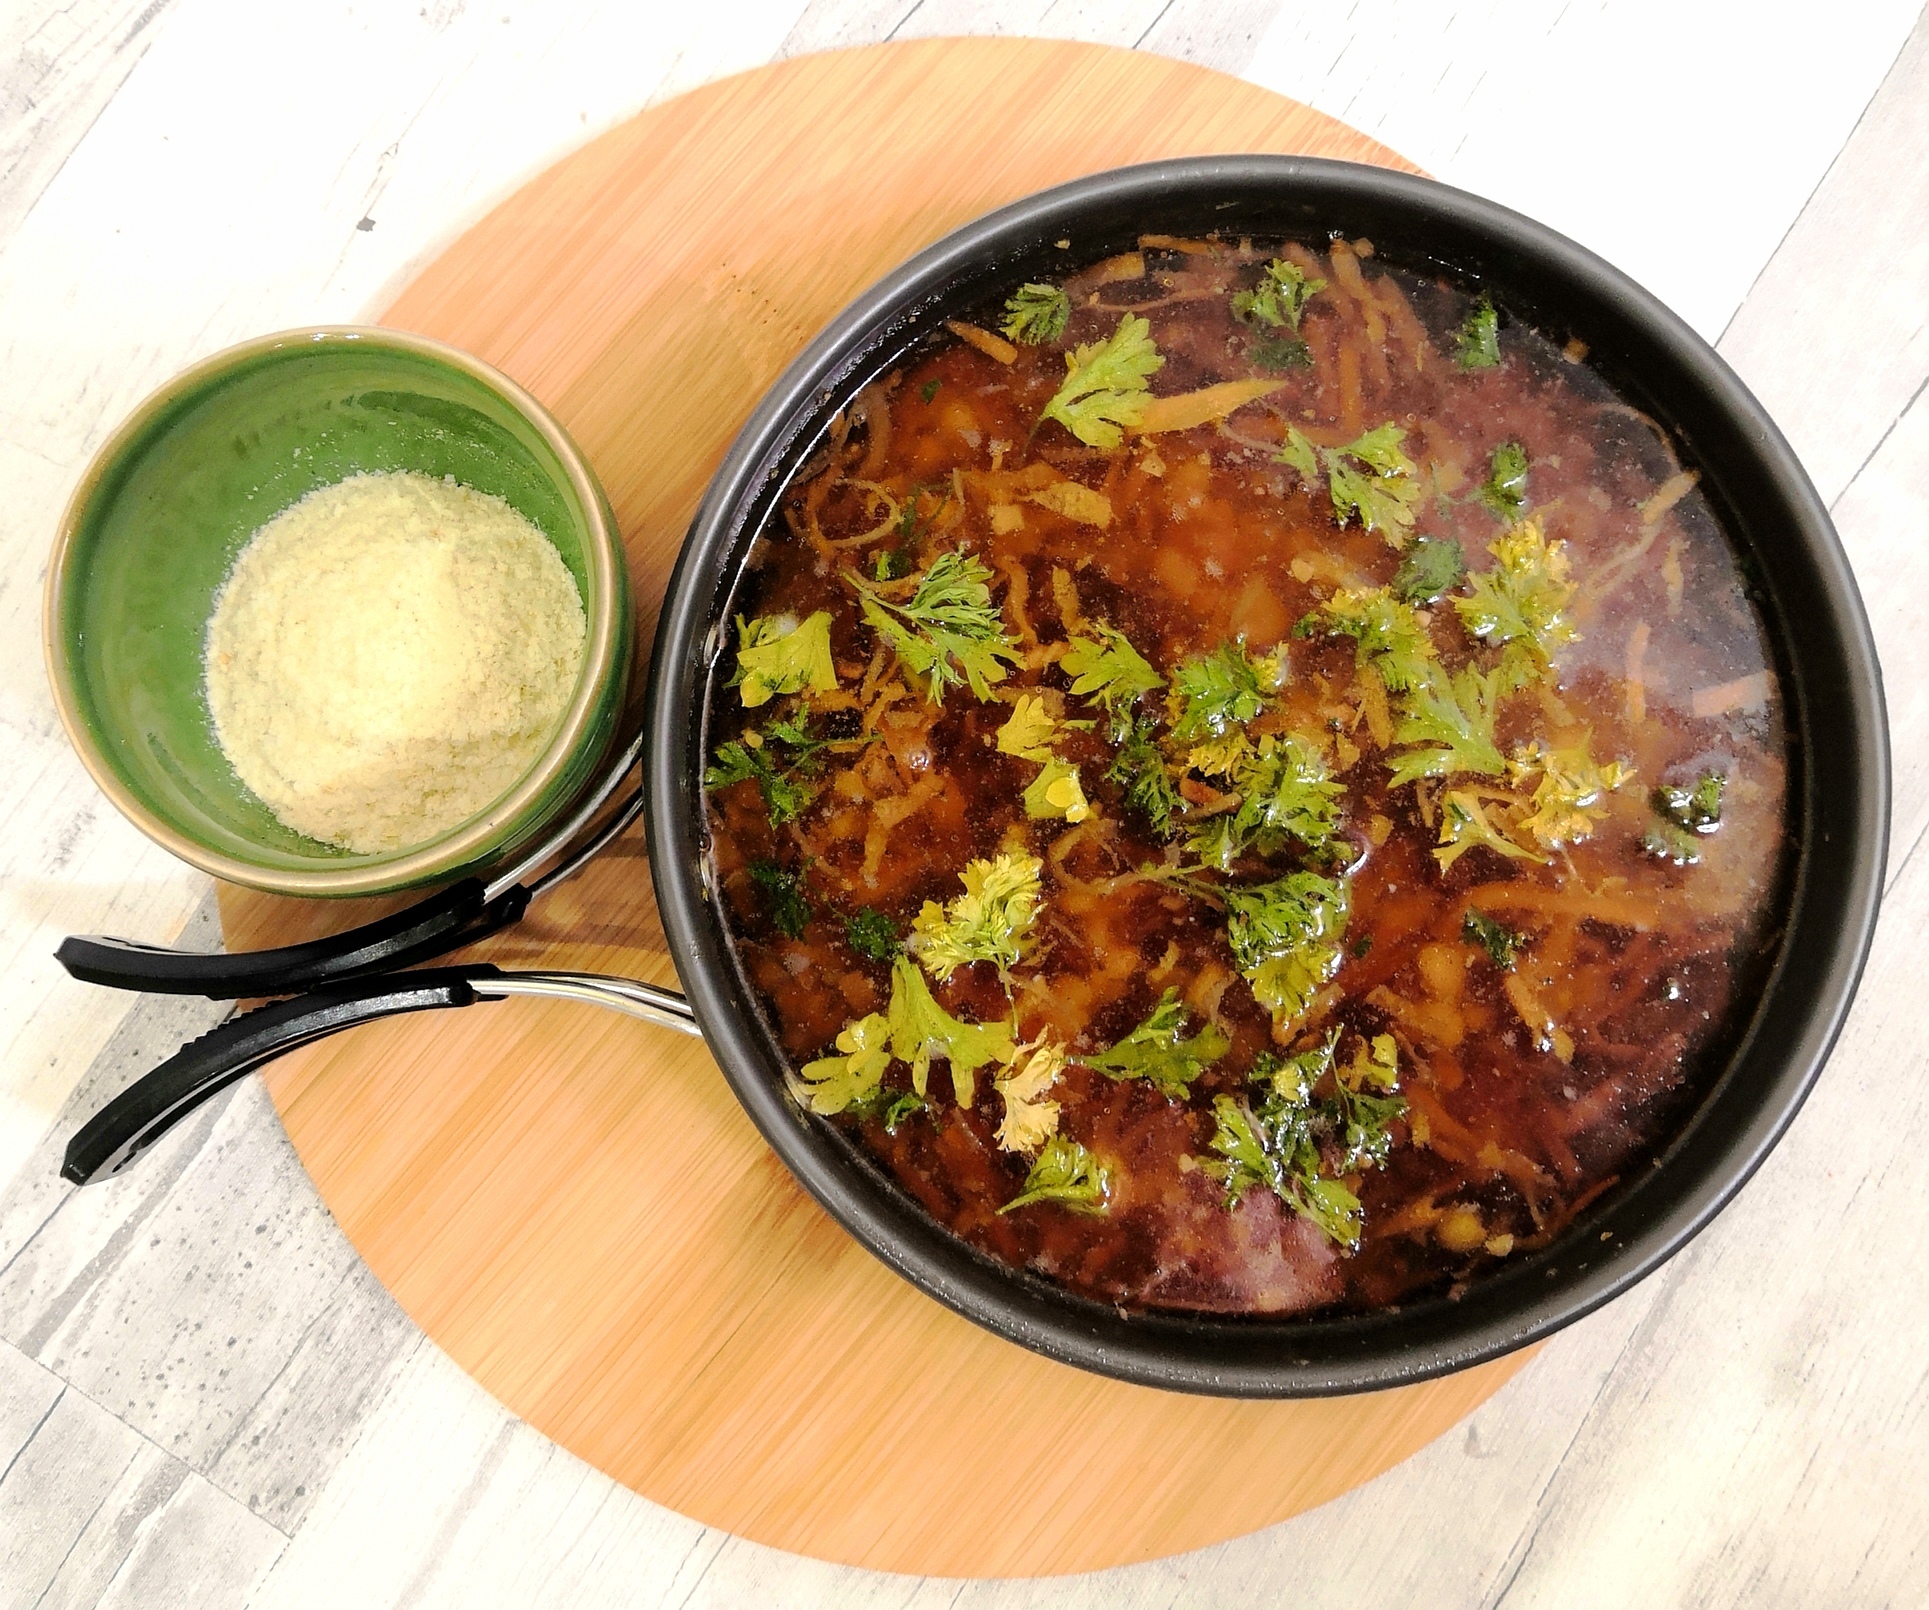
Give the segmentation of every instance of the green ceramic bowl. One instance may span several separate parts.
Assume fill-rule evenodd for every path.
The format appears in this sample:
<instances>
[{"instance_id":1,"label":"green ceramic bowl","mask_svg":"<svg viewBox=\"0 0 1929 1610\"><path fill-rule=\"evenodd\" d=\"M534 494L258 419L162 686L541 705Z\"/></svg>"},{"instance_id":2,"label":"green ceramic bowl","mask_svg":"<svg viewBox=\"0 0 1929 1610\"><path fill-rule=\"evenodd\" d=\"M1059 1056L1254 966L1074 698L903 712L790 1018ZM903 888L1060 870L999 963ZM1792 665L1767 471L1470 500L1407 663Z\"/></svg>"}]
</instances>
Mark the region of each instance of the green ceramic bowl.
<instances>
[{"instance_id":1,"label":"green ceramic bowl","mask_svg":"<svg viewBox=\"0 0 1929 1610\"><path fill-rule=\"evenodd\" d=\"M49 565L44 622L50 681L68 735L101 789L146 834L206 872L257 888L298 895L368 895L423 884L494 862L528 843L591 782L615 735L628 684L635 629L622 547L611 510L586 462L558 423L522 388L478 360L427 338L382 329L342 327L288 332L256 339L197 364L149 398L95 456L64 514ZM509 502L552 540L578 585L588 622L582 674L557 732L530 770L495 803L438 839L403 851L366 856L323 844L286 829L240 781L216 744L203 683L203 638L215 595L241 547L264 522L314 489L360 471L409 470L445 476Z\"/></svg>"}]
</instances>

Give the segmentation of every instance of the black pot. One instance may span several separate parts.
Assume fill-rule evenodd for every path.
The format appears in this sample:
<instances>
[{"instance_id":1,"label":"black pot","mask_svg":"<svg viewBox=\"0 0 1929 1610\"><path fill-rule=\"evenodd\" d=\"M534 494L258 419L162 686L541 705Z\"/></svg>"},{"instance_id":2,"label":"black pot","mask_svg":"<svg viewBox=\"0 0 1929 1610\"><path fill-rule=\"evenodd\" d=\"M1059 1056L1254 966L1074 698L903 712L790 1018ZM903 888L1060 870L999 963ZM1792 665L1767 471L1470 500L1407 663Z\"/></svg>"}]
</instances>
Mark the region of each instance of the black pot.
<instances>
[{"instance_id":1,"label":"black pot","mask_svg":"<svg viewBox=\"0 0 1929 1610\"><path fill-rule=\"evenodd\" d=\"M774 385L738 436L705 494L667 591L652 662L645 740L650 858L660 914L701 1029L746 1111L797 1178L857 1239L929 1294L995 1332L1061 1361L1151 1386L1254 1398L1344 1393L1408 1383L1490 1359L1551 1333L1625 1290L1683 1246L1748 1179L1794 1116L1825 1060L1858 982L1876 917L1888 830L1888 747L1878 664L1855 582L1825 509L1788 444L1726 363L1656 299L1575 243L1509 210L1430 181L1372 167L1312 159L1248 156L1177 160L1095 175L1017 202L955 232L894 271L844 311ZM1484 1276L1465 1291L1362 1317L1283 1319L1121 1313L982 1255L933 1222L839 1127L800 1114L784 1092L785 1057L738 960L707 870L702 792L706 696L740 566L790 478L840 407L945 319L994 302L1015 283L1063 276L1068 238L1077 264L1125 250L1149 233L1371 238L1381 260L1489 289L1498 303L1547 331L1580 337L1602 377L1666 428L1759 580L1790 719L1792 860L1786 926L1764 988L1703 1099L1644 1177L1583 1217L1550 1247Z\"/></svg>"},{"instance_id":2,"label":"black pot","mask_svg":"<svg viewBox=\"0 0 1929 1610\"><path fill-rule=\"evenodd\" d=\"M702 1033L748 1115L804 1187L875 1255L938 1300L1008 1339L1070 1364L1154 1387L1244 1397L1312 1396L1397 1386L1479 1363L1543 1337L1621 1293L1678 1250L1741 1188L1791 1121L1819 1072L1853 996L1875 925L1888 832L1889 762L1879 668L1855 582L1825 509L1787 443L1723 360L1654 298L1575 243L1506 209L1423 178L1327 160L1250 156L1181 160L1098 174L1021 201L960 229L893 272L843 312L774 384L736 439L705 494L669 585L657 632L643 733L620 769L546 848L487 884L472 878L370 929L280 951L209 959L102 940L69 940L58 954L74 975L114 986L233 996L310 992L231 1021L137 1082L74 1136L62 1172L79 1184L117 1171L206 1096L286 1049L369 1018L527 993L594 1001ZM948 318L986 306L1019 281L1061 276L1068 260L1089 263L1152 233L1371 238L1382 260L1479 287L1544 331L1585 341L1592 367L1676 442L1751 573L1774 645L1790 731L1790 840L1785 920L1758 989L1700 1075L1700 1098L1648 1171L1597 1204L1543 1251L1511 1259L1464 1290L1357 1317L1278 1318L1123 1312L986 1257L938 1225L839 1127L801 1112L785 1093L786 1058L732 945L707 868L703 793L706 700L741 567L791 477L855 393ZM504 972L486 964L393 974L517 920L532 897L569 874L645 805L655 898L689 1001L630 981ZM598 829L595 816L641 750L644 785ZM563 865L527 883L524 874L582 829L591 835Z\"/></svg>"}]
</instances>

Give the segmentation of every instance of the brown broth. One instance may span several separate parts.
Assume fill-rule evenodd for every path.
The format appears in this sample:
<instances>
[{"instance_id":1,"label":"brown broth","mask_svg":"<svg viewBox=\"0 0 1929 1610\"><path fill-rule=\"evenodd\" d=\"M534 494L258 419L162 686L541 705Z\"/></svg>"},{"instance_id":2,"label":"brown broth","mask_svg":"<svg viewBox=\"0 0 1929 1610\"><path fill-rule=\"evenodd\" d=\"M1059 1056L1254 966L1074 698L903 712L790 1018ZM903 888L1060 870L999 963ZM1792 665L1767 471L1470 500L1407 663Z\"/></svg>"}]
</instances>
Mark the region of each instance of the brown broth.
<instances>
[{"instance_id":1,"label":"brown broth","mask_svg":"<svg viewBox=\"0 0 1929 1610\"><path fill-rule=\"evenodd\" d=\"M1114 1164L1108 1212L1088 1217L1048 1203L997 1214L1022 1188L1031 1159L1000 1149L989 1069L966 1112L944 1100L896 1125L839 1117L932 1217L989 1254L1119 1306L1278 1313L1381 1307L1545 1244L1664 1141L1760 964L1783 856L1786 740L1765 627L1705 497L1682 487L1673 446L1585 366L1522 322L1502 317L1500 367L1464 372L1451 360L1467 294L1369 261L1369 251L1282 249L1330 285L1308 304L1301 329L1312 363L1223 422L1092 449L1038 416L1065 376L1064 350L1111 335L1123 308L1143 311L1166 362L1151 384L1162 397L1253 374L1250 330L1227 307L1271 252L1215 242L1210 253L1148 252L1140 278L1100 265L1069 282L1075 310L1062 340L1001 361L958 339L916 353L862 395L785 498L783 531L759 543L734 605L742 617L828 610L841 691L813 701L833 735L878 734L831 757L809 809L775 830L751 782L708 796L714 866L746 968L795 1062L824 1055L847 1022L886 1006L890 970L849 947L841 914L875 907L905 932L924 901L955 898L964 864L1020 839L1045 860L1038 944L1005 992L991 966L966 966L932 991L947 1009L1095 1053L1143 1021L1168 985L1232 1041L1183 1102L1071 1063L1057 1086L1062 1131ZM1590 837L1539 865L1474 848L1443 874L1432 859L1441 782L1390 788L1365 678L1346 639L1294 640L1275 721L1329 743L1357 849L1345 959L1328 1009L1282 1038L1234 968L1220 915L1161 882L1111 880L1168 853L1103 774L1113 752L1102 721L1062 742L1094 810L1086 822L1028 821L1019 798L1038 767L992 747L1017 692L1069 685L1054 662L1067 635L1053 569L1069 575L1082 617L1110 622L1161 672L1233 638L1269 648L1341 585L1384 585L1401 557L1274 458L1288 423L1330 447L1390 420L1433 485L1418 531L1459 540L1476 569L1504 523L1471 495L1503 441L1527 449L1529 504L1572 559L1578 640L1556 654L1557 682L1502 705L1500 745L1591 729L1594 755L1636 768ZM1397 1040L1407 1113L1385 1166L1356 1176L1365 1238L1350 1254L1263 1188L1231 1207L1207 1172L1215 1094L1238 1094L1262 1051L1303 1047L1331 1026ZM876 644L839 572L901 542L887 515L921 489L915 563L962 545L985 559L1023 661L983 704L964 687L932 706ZM1675 866L1642 849L1653 786L1690 783L1708 768L1727 776L1722 818L1696 865ZM1040 466L1105 493L1115 517L1103 532L1019 499L1026 468ZM804 870L813 916L797 940L775 929L747 869L760 860ZM1471 905L1527 936L1517 969L1505 975L1461 933ZM718 676L708 718L712 748L799 700L745 712ZM1434 642L1449 667L1480 657L1444 602L1431 613ZM1021 507L1022 527L994 535L991 506ZM1298 864L1290 853L1239 877L1256 882Z\"/></svg>"}]
</instances>

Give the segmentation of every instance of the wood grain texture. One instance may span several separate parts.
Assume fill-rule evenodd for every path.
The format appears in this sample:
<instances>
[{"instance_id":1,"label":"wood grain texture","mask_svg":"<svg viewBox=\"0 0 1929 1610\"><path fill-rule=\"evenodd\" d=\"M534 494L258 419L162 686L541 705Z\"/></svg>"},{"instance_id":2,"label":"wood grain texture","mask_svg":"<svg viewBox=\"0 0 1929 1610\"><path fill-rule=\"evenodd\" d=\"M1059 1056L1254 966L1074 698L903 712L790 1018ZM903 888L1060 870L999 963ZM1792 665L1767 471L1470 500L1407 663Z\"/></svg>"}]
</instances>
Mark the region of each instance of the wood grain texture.
<instances>
[{"instance_id":1,"label":"wood grain texture","mask_svg":"<svg viewBox=\"0 0 1929 1610\"><path fill-rule=\"evenodd\" d=\"M269 1082L297 1148L350 1237L408 1312L479 1381L544 1432L634 1488L708 1524L801 1552L889 1569L996 1575L1077 1570L1153 1557L1252 1530L1349 1489L1421 1446L1495 1390L1518 1360L1397 1393L1323 1403L1244 1405L1161 1394L1084 1375L992 1339L892 1277L804 1196L745 1120L704 1049L634 1023L537 1003L503 1003L436 1020L384 1024L283 1062ZM443 255L393 305L387 320L451 340L501 365L553 406L595 463L621 520L647 626L697 497L741 418L790 357L845 301L913 250L998 203L1082 172L1165 155L1241 148L1309 151L1398 164L1394 155L1308 109L1186 65L1087 46L980 39L801 58L696 92L646 113L539 178ZM487 950L492 958L671 979L639 849L632 839ZM340 913L228 891L223 905L232 944L252 947Z\"/></svg>"}]
</instances>

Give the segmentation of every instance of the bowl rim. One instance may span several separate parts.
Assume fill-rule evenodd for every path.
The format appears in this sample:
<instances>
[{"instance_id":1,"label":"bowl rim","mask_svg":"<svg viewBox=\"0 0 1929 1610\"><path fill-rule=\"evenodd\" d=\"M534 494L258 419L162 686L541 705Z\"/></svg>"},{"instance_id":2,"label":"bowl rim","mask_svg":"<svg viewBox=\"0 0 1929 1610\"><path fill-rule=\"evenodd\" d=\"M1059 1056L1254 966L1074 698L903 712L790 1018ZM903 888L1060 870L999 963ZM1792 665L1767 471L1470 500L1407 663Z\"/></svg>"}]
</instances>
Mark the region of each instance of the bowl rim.
<instances>
[{"instance_id":1,"label":"bowl rim","mask_svg":"<svg viewBox=\"0 0 1929 1610\"><path fill-rule=\"evenodd\" d=\"M69 742L101 792L146 836L184 861L220 879L270 893L315 897L373 896L415 887L488 862L541 825L525 818L594 727L604 683L619 659L630 605L621 535L600 485L579 448L548 409L516 381L474 355L432 337L379 325L332 324L295 327L258 336L219 350L180 371L143 398L94 453L65 504L48 558L42 609L43 656L55 706ZM401 353L442 364L493 391L536 430L564 468L568 490L585 514L585 563L590 576L583 669L569 705L551 740L517 784L487 810L450 833L390 857L346 867L293 870L270 868L205 846L160 817L123 781L84 719L61 619L76 539L102 483L182 395L217 384L225 374L269 353L302 347L343 349L351 344Z\"/></svg>"},{"instance_id":2,"label":"bowl rim","mask_svg":"<svg viewBox=\"0 0 1929 1610\"><path fill-rule=\"evenodd\" d=\"M1879 906L1889 826L1889 749L1879 662L1854 577L1823 503L1766 411L1709 344L1641 286L1566 236L1495 203L1425 178L1330 159L1237 154L1176 159L1088 175L1007 205L955 229L861 292L772 384L731 446L703 498L669 583L652 656L646 718L650 867L669 947L703 1033L746 1112L799 1182L868 1250L927 1294L993 1332L1059 1361L1153 1388L1252 1398L1334 1395L1414 1383L1497 1358L1553 1333L1620 1295L1685 1246L1744 1186L1795 1117L1833 1046L1864 968ZM1013 276L1032 240L1070 234L1105 206L1155 208L1174 185L1200 189L1277 185L1283 197L1413 209L1511 265L1510 301L1541 273L1650 354L1662 380L1682 377L1696 395L1664 418L1678 441L1696 404L1720 430L1695 453L1704 464L1747 467L1758 501L1791 531L1764 614L1779 654L1801 675L1785 693L1791 744L1792 849L1781 944L1718 1074L1652 1153L1655 1162L1547 1247L1452 1294L1362 1316L1311 1319L1130 1313L1086 1300L980 1253L917 1210L905 1193L787 1097L773 1041L717 911L707 871L700 774L705 684L724 637L712 620L734 585L748 537L837 402L896 360L910 336L880 357L886 343L963 305L954 288L995 266ZM1807 756L1827 746L1850 757L1845 775L1821 790ZM1812 589L1799 620L1787 608L1796 581ZM1826 700L1831 727L1814 722L1812 704ZM1282 230L1329 229L1331 215Z\"/></svg>"}]
</instances>

